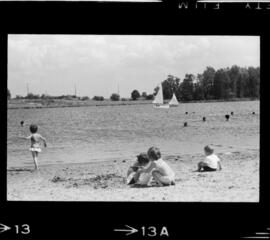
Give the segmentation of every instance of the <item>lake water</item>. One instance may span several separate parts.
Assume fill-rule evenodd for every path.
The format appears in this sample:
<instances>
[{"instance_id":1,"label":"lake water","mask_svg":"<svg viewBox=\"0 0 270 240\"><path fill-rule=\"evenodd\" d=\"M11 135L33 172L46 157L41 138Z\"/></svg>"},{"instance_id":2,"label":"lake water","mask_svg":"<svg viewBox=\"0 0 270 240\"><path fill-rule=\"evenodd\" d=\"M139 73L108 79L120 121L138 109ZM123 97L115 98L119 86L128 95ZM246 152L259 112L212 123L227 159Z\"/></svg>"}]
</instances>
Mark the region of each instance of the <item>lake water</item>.
<instances>
[{"instance_id":1,"label":"lake water","mask_svg":"<svg viewBox=\"0 0 270 240\"><path fill-rule=\"evenodd\" d=\"M39 132L47 139L48 147L42 149L39 159L39 165L48 164L70 163L125 159L135 159L136 155L154 145L160 148L163 156L199 153L203 153L203 147L208 144L213 144L216 152L238 151L259 149L259 126L260 120L259 101L245 101L239 102L191 103L181 103L178 108L160 109L153 108L151 104L147 105L102 106L31 109L8 109L8 116L7 162L8 168L12 167L33 166L32 156L29 150L30 142L17 137L29 135L29 126L20 127L20 121L24 120L26 124L35 123L39 125ZM229 121L226 121L224 115L229 113L234 112ZM186 128L182 125L185 121L189 124ZM202 121L202 116L206 116L206 122Z\"/></svg>"}]
</instances>

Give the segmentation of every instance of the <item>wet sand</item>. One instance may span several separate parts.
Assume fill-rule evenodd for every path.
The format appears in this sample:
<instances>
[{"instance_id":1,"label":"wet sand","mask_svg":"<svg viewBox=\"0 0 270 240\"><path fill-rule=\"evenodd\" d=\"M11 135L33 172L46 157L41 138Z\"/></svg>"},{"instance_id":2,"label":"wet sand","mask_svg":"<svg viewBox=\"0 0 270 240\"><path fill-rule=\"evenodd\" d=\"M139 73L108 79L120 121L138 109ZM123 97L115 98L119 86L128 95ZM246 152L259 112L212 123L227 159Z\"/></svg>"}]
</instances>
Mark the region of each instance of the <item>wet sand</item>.
<instances>
[{"instance_id":1,"label":"wet sand","mask_svg":"<svg viewBox=\"0 0 270 240\"><path fill-rule=\"evenodd\" d=\"M176 174L176 185L167 187L131 187L125 184L126 172L129 166L134 161L128 160L120 160L102 162L88 163L65 164L41 166L39 170L34 172L29 168L12 168L7 171L7 200L10 201L112 201L154 201L177 202L259 202L259 150L255 149L248 150L223 153L216 153L221 159L223 170L215 172L195 172L197 163L204 158L204 154L188 154L177 156L168 156L163 157L174 170Z\"/></svg>"}]
</instances>

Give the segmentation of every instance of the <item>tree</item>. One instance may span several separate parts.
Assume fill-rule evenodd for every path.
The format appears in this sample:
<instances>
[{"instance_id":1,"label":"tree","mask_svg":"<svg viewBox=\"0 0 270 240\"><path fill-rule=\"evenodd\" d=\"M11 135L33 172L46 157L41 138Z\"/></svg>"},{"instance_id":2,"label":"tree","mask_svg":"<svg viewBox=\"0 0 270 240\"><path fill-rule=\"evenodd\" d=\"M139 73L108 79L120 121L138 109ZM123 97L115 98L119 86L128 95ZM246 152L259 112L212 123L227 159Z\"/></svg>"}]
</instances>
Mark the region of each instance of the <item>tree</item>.
<instances>
[{"instance_id":1,"label":"tree","mask_svg":"<svg viewBox=\"0 0 270 240\"><path fill-rule=\"evenodd\" d=\"M102 96L94 96L92 99L96 101L103 101L104 99L104 97Z\"/></svg>"},{"instance_id":2,"label":"tree","mask_svg":"<svg viewBox=\"0 0 270 240\"><path fill-rule=\"evenodd\" d=\"M248 69L248 79L247 86L249 90L249 97L255 98L259 96L259 91L260 77L260 73L258 68L250 67Z\"/></svg>"},{"instance_id":3,"label":"tree","mask_svg":"<svg viewBox=\"0 0 270 240\"><path fill-rule=\"evenodd\" d=\"M154 92L153 95L156 96L159 90L159 86L157 86L154 88Z\"/></svg>"},{"instance_id":4,"label":"tree","mask_svg":"<svg viewBox=\"0 0 270 240\"><path fill-rule=\"evenodd\" d=\"M213 97L212 91L214 80L215 73L215 69L213 67L209 67L209 65L203 73L202 76L202 82L201 82L203 89L204 99L212 99Z\"/></svg>"},{"instance_id":5,"label":"tree","mask_svg":"<svg viewBox=\"0 0 270 240\"><path fill-rule=\"evenodd\" d=\"M141 96L146 99L147 95L147 93L146 92L142 92L142 95Z\"/></svg>"},{"instance_id":6,"label":"tree","mask_svg":"<svg viewBox=\"0 0 270 240\"><path fill-rule=\"evenodd\" d=\"M260 97L260 69L259 67L255 68L254 67L250 67L248 68L241 68L240 71L240 76L237 82L237 97L247 97L256 98Z\"/></svg>"},{"instance_id":7,"label":"tree","mask_svg":"<svg viewBox=\"0 0 270 240\"><path fill-rule=\"evenodd\" d=\"M26 97L26 99L39 99L40 97L38 94L36 95L32 93L28 93Z\"/></svg>"},{"instance_id":8,"label":"tree","mask_svg":"<svg viewBox=\"0 0 270 240\"><path fill-rule=\"evenodd\" d=\"M162 82L163 94L164 99L170 99L172 97L173 93L174 77L172 75L168 75L168 78Z\"/></svg>"},{"instance_id":9,"label":"tree","mask_svg":"<svg viewBox=\"0 0 270 240\"><path fill-rule=\"evenodd\" d=\"M16 97L14 98L19 99L23 99L24 97L20 95L16 95Z\"/></svg>"},{"instance_id":10,"label":"tree","mask_svg":"<svg viewBox=\"0 0 270 240\"><path fill-rule=\"evenodd\" d=\"M7 99L10 99L11 98L11 94L9 89L7 89Z\"/></svg>"},{"instance_id":11,"label":"tree","mask_svg":"<svg viewBox=\"0 0 270 240\"><path fill-rule=\"evenodd\" d=\"M196 77L192 74L186 74L184 79L180 86L181 86L181 95L183 100L188 101L193 100L193 82L195 78Z\"/></svg>"},{"instance_id":12,"label":"tree","mask_svg":"<svg viewBox=\"0 0 270 240\"><path fill-rule=\"evenodd\" d=\"M120 95L119 94L113 93L110 98L112 101L119 101L120 99Z\"/></svg>"},{"instance_id":13,"label":"tree","mask_svg":"<svg viewBox=\"0 0 270 240\"><path fill-rule=\"evenodd\" d=\"M51 97L47 94L43 94L39 97L42 99L49 99Z\"/></svg>"},{"instance_id":14,"label":"tree","mask_svg":"<svg viewBox=\"0 0 270 240\"><path fill-rule=\"evenodd\" d=\"M228 73L229 72L225 70L227 69L219 69L216 73L214 79L213 89L212 92L215 99L227 99L232 97L232 92L230 88L230 79Z\"/></svg>"},{"instance_id":15,"label":"tree","mask_svg":"<svg viewBox=\"0 0 270 240\"><path fill-rule=\"evenodd\" d=\"M184 100L188 101L193 99L198 100L219 99L244 98L242 97L252 98L256 98L260 97L260 67L254 67L242 68L236 65L231 66L233 67L221 68L216 71L213 67L208 66L202 74L197 74L196 78L193 74L186 74L184 79L180 84L180 79L172 75L168 75L167 79L162 82L163 93L163 97L169 100L174 92L178 100ZM154 97L159 90L158 85L154 90Z\"/></svg>"},{"instance_id":16,"label":"tree","mask_svg":"<svg viewBox=\"0 0 270 240\"><path fill-rule=\"evenodd\" d=\"M246 68L240 68L239 73L239 78L237 79L236 86L236 96L239 98L243 98L245 94L246 90L245 87L246 89L246 84L248 77L248 72Z\"/></svg>"},{"instance_id":17,"label":"tree","mask_svg":"<svg viewBox=\"0 0 270 240\"><path fill-rule=\"evenodd\" d=\"M154 95L152 94L150 94L146 96L146 100L153 100L154 99Z\"/></svg>"},{"instance_id":18,"label":"tree","mask_svg":"<svg viewBox=\"0 0 270 240\"><path fill-rule=\"evenodd\" d=\"M256 85L256 93L255 91L256 96L255 97L259 98L260 96L260 67L257 67L255 70Z\"/></svg>"},{"instance_id":19,"label":"tree","mask_svg":"<svg viewBox=\"0 0 270 240\"><path fill-rule=\"evenodd\" d=\"M84 96L80 99L83 101L89 100L89 97L88 96Z\"/></svg>"},{"instance_id":20,"label":"tree","mask_svg":"<svg viewBox=\"0 0 270 240\"><path fill-rule=\"evenodd\" d=\"M196 80L196 81L193 86L193 99L196 100L200 100L204 99L204 94L201 82L202 76L202 74L198 74L195 80Z\"/></svg>"},{"instance_id":21,"label":"tree","mask_svg":"<svg viewBox=\"0 0 270 240\"><path fill-rule=\"evenodd\" d=\"M238 66L234 65L229 69L228 74L230 79L229 84L230 90L231 88L232 97L236 97L237 95L237 84L238 80L240 77L240 68Z\"/></svg>"},{"instance_id":22,"label":"tree","mask_svg":"<svg viewBox=\"0 0 270 240\"><path fill-rule=\"evenodd\" d=\"M179 98L180 78L179 80L179 78L172 75L168 75L167 79L162 82L163 94L164 99L171 99L173 95L173 93L175 93L177 98Z\"/></svg>"},{"instance_id":23,"label":"tree","mask_svg":"<svg viewBox=\"0 0 270 240\"><path fill-rule=\"evenodd\" d=\"M216 71L214 78L213 90L213 94L215 99L220 99L222 95L223 87L223 71L224 70L220 69Z\"/></svg>"},{"instance_id":24,"label":"tree","mask_svg":"<svg viewBox=\"0 0 270 240\"><path fill-rule=\"evenodd\" d=\"M133 90L131 94L131 98L134 100L137 100L140 96L140 94L138 90Z\"/></svg>"}]
</instances>

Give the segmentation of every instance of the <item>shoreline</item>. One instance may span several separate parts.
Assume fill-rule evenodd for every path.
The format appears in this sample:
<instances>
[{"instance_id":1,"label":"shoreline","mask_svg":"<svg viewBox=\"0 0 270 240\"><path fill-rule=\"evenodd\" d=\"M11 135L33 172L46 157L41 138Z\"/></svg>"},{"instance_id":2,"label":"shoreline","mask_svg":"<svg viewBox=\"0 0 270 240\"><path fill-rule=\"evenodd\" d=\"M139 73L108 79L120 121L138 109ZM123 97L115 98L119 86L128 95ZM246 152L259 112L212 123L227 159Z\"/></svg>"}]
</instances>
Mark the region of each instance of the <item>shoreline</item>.
<instances>
[{"instance_id":1,"label":"shoreline","mask_svg":"<svg viewBox=\"0 0 270 240\"><path fill-rule=\"evenodd\" d=\"M28 168L18 168L7 170L7 201L125 201L152 201L187 202L259 202L259 149L252 151L240 151L218 154L221 158L222 167L222 171L212 172L194 172L198 162L202 160L203 154L189 154L178 156L171 155L166 160L176 173L176 185L167 187L154 187L134 188L125 184L126 171L133 162L133 160L122 160L84 163L58 164L43 166L35 173Z\"/></svg>"},{"instance_id":2,"label":"shoreline","mask_svg":"<svg viewBox=\"0 0 270 240\"><path fill-rule=\"evenodd\" d=\"M119 159L112 158L108 159L102 159L92 161L72 162L64 162L50 163L40 164L42 161L41 159L40 163L39 163L40 168L51 168L55 166L58 168L62 166L64 167L80 165L91 165L100 164L128 162L132 165L133 160L127 158ZM186 153L170 154L163 154L163 160L168 161L172 161L176 159L185 159L189 158L192 154L192 158L196 157L197 158L203 158L204 156L205 155L199 149L198 152L194 152L191 154ZM251 153L255 151L260 151L256 148L249 148L241 149L237 148L231 151L231 152L227 150L220 151L215 154L220 155L226 155L238 153L240 152ZM7 171L16 171L16 170L20 171L27 170L27 171L31 169L31 167L25 166L12 166L8 167L7 165Z\"/></svg>"},{"instance_id":3,"label":"shoreline","mask_svg":"<svg viewBox=\"0 0 270 240\"><path fill-rule=\"evenodd\" d=\"M36 102L32 102L30 101L25 103L31 106L10 106L10 102L8 105L8 110L15 109L36 109L51 108L80 107L95 107L118 106L137 105L141 105L152 104L152 101L103 101L105 102L101 101L100 102L92 100L93 101L86 102L78 101L72 101L72 100L67 104L61 103L53 105L39 105L43 103ZM22 104L26 104L24 103L19 103ZM36 104L35 106L33 105Z\"/></svg>"},{"instance_id":4,"label":"shoreline","mask_svg":"<svg viewBox=\"0 0 270 240\"><path fill-rule=\"evenodd\" d=\"M8 105L7 110L16 109L32 109L53 108L76 107L95 107L112 106L116 106L139 105L151 105L153 100L138 100L114 101L108 100L100 101L90 100L86 101L76 100L57 100L59 99L44 100L40 99L36 100L23 99L25 100L17 99L8 100ZM236 98L234 99L228 99L226 100L222 99L218 100L214 100L182 101L180 103L200 103L223 102L235 102L256 101L260 101L260 99L242 98ZM166 104L169 100L165 100Z\"/></svg>"}]
</instances>

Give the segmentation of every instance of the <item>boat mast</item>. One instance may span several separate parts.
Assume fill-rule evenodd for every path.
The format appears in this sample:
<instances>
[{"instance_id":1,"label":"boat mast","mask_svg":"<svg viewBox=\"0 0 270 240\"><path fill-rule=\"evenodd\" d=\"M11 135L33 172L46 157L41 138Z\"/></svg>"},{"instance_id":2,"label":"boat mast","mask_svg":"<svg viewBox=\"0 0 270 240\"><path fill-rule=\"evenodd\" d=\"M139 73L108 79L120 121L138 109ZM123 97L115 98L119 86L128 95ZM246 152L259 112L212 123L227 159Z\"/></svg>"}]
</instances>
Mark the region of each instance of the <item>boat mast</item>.
<instances>
[{"instance_id":1,"label":"boat mast","mask_svg":"<svg viewBox=\"0 0 270 240\"><path fill-rule=\"evenodd\" d=\"M29 95L29 86L27 81L27 95Z\"/></svg>"}]
</instances>

